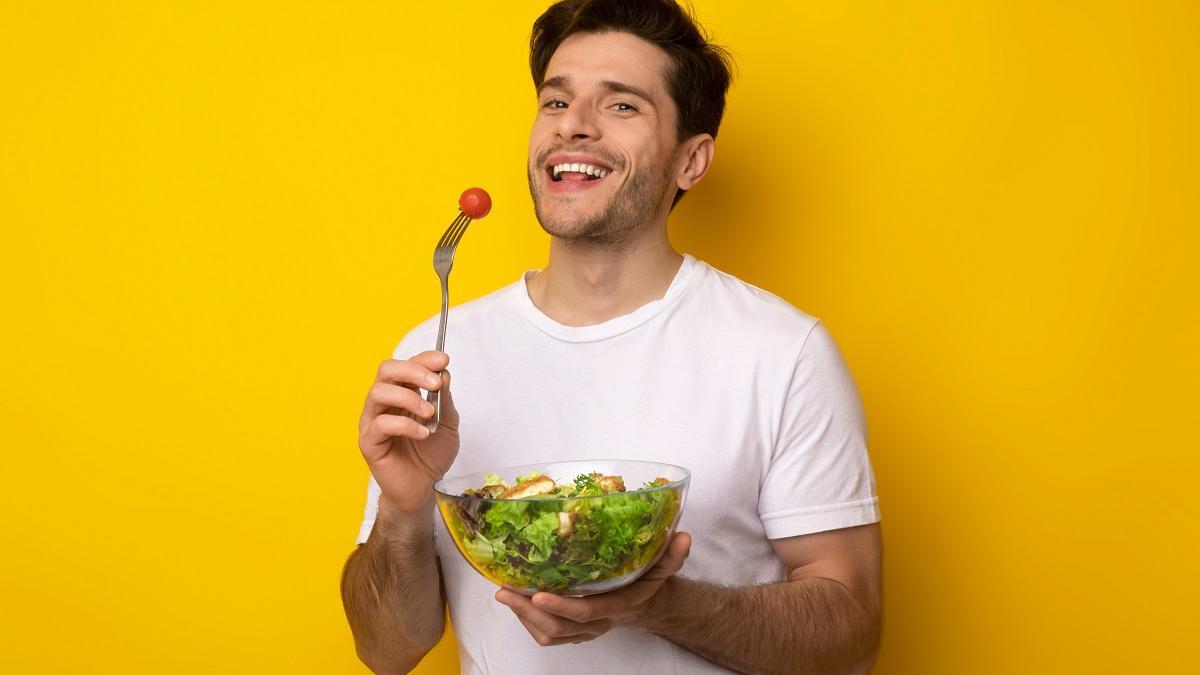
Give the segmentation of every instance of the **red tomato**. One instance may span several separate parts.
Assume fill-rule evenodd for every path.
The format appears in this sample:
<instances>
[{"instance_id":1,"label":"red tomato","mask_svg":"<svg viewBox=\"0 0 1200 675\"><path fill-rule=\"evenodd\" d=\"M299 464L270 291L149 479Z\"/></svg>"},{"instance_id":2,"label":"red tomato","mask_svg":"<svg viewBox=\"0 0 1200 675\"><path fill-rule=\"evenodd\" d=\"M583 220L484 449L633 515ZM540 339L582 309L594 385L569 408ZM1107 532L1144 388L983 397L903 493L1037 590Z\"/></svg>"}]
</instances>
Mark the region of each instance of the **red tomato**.
<instances>
[{"instance_id":1,"label":"red tomato","mask_svg":"<svg viewBox=\"0 0 1200 675\"><path fill-rule=\"evenodd\" d=\"M473 219L481 219L489 213L491 208L491 199L487 192L481 188L470 188L463 192L459 200L459 205L462 212Z\"/></svg>"}]
</instances>

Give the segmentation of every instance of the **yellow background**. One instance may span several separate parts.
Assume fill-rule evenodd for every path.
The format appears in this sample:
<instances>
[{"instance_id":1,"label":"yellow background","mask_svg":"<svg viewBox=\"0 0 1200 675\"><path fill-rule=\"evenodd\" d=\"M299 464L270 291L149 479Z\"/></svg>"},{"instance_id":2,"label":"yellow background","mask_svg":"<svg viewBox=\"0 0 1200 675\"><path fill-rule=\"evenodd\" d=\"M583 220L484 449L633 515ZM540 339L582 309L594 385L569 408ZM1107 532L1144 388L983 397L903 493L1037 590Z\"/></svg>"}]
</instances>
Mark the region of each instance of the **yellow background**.
<instances>
[{"instance_id":1,"label":"yellow background","mask_svg":"<svg viewBox=\"0 0 1200 675\"><path fill-rule=\"evenodd\" d=\"M526 67L528 28L545 3L5 2L0 7L0 300L0 422L2 426L0 671L16 673L361 673L341 609L337 580L359 525L367 473L356 446L356 416L375 367L407 329L438 309L430 252L465 186L484 185L494 195L494 213L468 234L452 282L454 303L484 294L543 264L548 240L534 221L523 172L534 101ZM697 1L701 21L736 54L740 69L709 178L682 202L670 225L676 245L825 319L846 354L867 407L885 530L886 633L876 673L1197 672L1196 451L1198 177L1196 4L1187 2L742 3ZM417 672L451 672L456 659L450 634Z\"/></svg>"}]
</instances>

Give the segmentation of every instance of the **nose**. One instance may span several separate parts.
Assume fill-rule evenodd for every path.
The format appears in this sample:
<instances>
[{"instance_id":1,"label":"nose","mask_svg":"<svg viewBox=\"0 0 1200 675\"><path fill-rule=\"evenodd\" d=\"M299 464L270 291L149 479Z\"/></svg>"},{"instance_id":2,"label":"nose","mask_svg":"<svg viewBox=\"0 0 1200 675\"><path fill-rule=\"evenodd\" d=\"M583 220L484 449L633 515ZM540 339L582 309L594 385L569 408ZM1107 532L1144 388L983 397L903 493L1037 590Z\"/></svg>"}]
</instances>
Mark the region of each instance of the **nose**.
<instances>
[{"instance_id":1,"label":"nose","mask_svg":"<svg viewBox=\"0 0 1200 675\"><path fill-rule=\"evenodd\" d=\"M599 129L590 107L580 101L576 101L575 105L570 106L558 116L558 124L556 130L557 135L565 141L596 139L600 137Z\"/></svg>"}]
</instances>

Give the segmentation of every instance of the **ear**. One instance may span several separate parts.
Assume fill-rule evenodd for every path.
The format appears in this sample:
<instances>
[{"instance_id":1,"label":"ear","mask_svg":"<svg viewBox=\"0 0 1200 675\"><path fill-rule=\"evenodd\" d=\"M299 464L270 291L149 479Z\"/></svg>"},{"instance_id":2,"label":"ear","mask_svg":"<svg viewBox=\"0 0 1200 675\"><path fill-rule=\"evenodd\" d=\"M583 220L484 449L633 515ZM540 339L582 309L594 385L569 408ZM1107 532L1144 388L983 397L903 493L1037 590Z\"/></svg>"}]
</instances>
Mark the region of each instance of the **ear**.
<instances>
[{"instance_id":1,"label":"ear","mask_svg":"<svg viewBox=\"0 0 1200 675\"><path fill-rule=\"evenodd\" d=\"M689 190L702 179L711 165L715 149L715 141L711 135L704 133L691 137L683 143L680 154L682 165L676 175L677 186L683 190Z\"/></svg>"}]
</instances>

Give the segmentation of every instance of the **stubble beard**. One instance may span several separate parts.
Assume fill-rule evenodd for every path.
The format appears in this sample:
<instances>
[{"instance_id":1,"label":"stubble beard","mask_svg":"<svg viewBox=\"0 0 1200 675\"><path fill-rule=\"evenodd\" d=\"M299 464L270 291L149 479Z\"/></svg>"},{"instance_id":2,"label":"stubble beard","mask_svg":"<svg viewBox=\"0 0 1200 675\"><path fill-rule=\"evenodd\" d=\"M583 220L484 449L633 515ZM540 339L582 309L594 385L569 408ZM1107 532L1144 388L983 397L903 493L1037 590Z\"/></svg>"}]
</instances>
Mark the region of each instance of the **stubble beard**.
<instances>
[{"instance_id":1,"label":"stubble beard","mask_svg":"<svg viewBox=\"0 0 1200 675\"><path fill-rule=\"evenodd\" d=\"M527 176L531 196L534 202L536 216L543 230L557 238L574 243L597 246L619 246L632 240L653 220L662 201L669 178L670 166L668 161L659 172L650 166L647 171L630 173L628 179L612 196L609 201L600 212L581 220L570 216L560 216L556 219L550 218L544 211L543 204L546 197L535 178L535 165L529 164Z\"/></svg>"}]
</instances>

